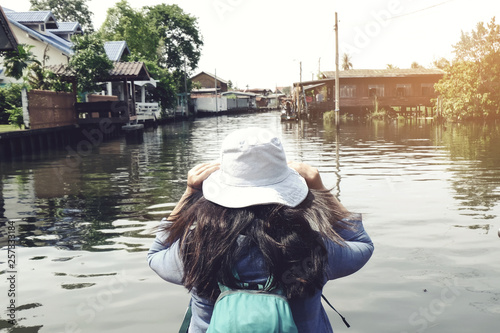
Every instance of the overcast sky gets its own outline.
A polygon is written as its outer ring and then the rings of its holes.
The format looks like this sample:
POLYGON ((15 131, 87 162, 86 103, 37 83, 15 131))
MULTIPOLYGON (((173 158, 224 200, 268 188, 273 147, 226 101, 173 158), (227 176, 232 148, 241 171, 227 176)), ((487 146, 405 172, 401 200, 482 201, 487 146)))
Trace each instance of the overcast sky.
MULTIPOLYGON (((459 41, 461 32, 470 32, 481 21, 488 23, 494 15, 500 13, 500 1, 484 0, 364 0, 335 1, 329 0, 180 0, 168 2, 157 0, 128 0, 129 4, 136 9, 146 4, 151 6, 161 3, 176 3, 187 13, 197 17, 204 42, 199 68, 193 74, 203 70, 212 73, 225 80, 230 80, 240 88, 271 88, 289 85, 300 80, 300 62, 302 62, 302 81, 315 79, 318 70, 335 70, 335 40, 334 23, 335 12, 338 12, 340 54, 349 53, 354 69, 370 69, 385 68, 389 64, 408 69, 413 61, 430 68, 433 60, 443 57, 449 59, 453 57, 452 46, 459 41)), ((119 0, 89 0, 89 8, 94 14, 93 19, 95 28, 99 28, 105 18, 107 9, 119 0)), ((18 11, 29 11, 29 0, 0 0, 2 6, 18 11)))

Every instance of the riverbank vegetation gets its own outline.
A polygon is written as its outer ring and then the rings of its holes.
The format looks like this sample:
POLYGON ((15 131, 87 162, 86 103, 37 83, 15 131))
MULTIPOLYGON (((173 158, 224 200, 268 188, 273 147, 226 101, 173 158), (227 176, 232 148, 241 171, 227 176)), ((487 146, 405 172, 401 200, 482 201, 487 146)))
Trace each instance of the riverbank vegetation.
POLYGON ((445 75, 435 86, 441 97, 441 109, 443 117, 451 120, 486 119, 500 118, 500 26, 495 23, 494 16, 486 26, 483 22, 478 23, 476 29, 467 34, 463 32, 459 42, 453 46, 455 57, 450 63, 444 65, 445 75))
MULTIPOLYGON (((100 29, 94 32, 90 12, 87 5, 88 0, 30 0, 31 10, 50 10, 59 21, 79 21, 86 33, 82 36, 76 36, 72 39, 75 53, 70 60, 69 66, 78 78, 78 95, 96 90, 96 78, 103 78, 112 67, 112 63, 105 54, 103 45, 105 41, 126 41, 130 53, 123 61, 143 61, 151 76, 157 81, 153 96, 161 105, 161 109, 176 107, 178 95, 188 93, 191 89, 189 75, 197 68, 201 55, 203 40, 196 18, 185 12, 177 5, 162 4, 134 9, 124 0, 117 2, 114 7, 108 9, 106 19, 100 29)), ((66 83, 60 81, 45 65, 45 59, 36 59, 31 50, 34 46, 19 44, 19 53, 6 55, 4 59, 5 74, 23 81, 23 86, 29 89, 38 89, 60 91, 71 91, 71 87, 66 83)), ((13 110, 21 105, 20 85, 11 85, 0 90, 0 124, 7 124, 11 115, 7 110, 13 110)))

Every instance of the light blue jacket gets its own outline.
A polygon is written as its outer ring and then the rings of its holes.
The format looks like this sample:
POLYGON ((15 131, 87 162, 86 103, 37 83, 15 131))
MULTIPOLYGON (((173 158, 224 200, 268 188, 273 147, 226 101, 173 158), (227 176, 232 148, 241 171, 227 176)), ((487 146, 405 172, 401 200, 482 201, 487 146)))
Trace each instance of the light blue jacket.
MULTIPOLYGON (((325 240, 328 256, 328 266, 325 272, 325 282, 352 274, 364 266, 371 256, 374 249, 373 243, 364 229, 360 214, 352 214, 348 219, 354 226, 353 230, 343 230, 339 233, 346 242, 346 246, 341 246, 330 240, 325 240)), ((333 332, 331 325, 321 302, 322 290, 317 290, 313 297, 294 299, 289 302, 295 322, 299 332, 309 332, 322 333, 333 332)), ((169 282, 182 285, 183 265, 179 253, 179 245, 178 241, 169 246, 165 246, 162 241, 166 238, 164 234, 158 233, 148 253, 148 259, 149 265, 160 277, 169 282)), ((239 276, 244 282, 264 284, 267 279, 264 261, 257 248, 249 248, 236 268, 239 276)), ((191 302, 192 317, 189 329, 190 333, 206 332, 209 324, 213 309, 213 302, 200 297, 193 290, 191 302)), ((169 222, 163 219, 164 224, 169 222)))

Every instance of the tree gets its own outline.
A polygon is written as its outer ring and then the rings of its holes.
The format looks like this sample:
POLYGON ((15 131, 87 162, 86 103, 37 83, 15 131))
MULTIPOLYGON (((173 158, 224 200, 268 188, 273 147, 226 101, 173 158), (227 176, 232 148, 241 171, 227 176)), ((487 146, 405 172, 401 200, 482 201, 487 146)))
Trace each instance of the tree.
POLYGON ((186 13, 176 5, 168 5, 162 4, 154 6, 147 6, 139 10, 132 9, 126 0, 121 0, 112 8, 108 9, 107 16, 100 30, 102 38, 108 40, 125 40, 135 57, 156 61, 158 65, 171 71, 184 71, 184 65, 189 73, 197 67, 201 53, 203 42, 197 26, 197 19, 186 13))
POLYGON ((425 67, 419 64, 415 61, 411 64, 410 68, 415 69, 423 68, 425 67))
POLYGON ((346 53, 344 53, 342 59, 342 69, 344 70, 348 70, 353 68, 353 63, 352 65, 350 56, 346 53))
POLYGON ((98 90, 97 81, 105 81, 110 71, 113 67, 113 63, 108 58, 105 52, 103 41, 99 38, 97 34, 86 34, 81 36, 77 35, 73 36, 73 49, 75 53, 70 59, 69 66, 74 72, 77 78, 78 84, 78 90, 81 92, 90 92, 98 90))
POLYGON ((153 77, 160 80, 155 93, 164 108, 176 105, 177 93, 184 93, 184 78, 197 67, 201 55, 202 39, 197 24, 197 19, 188 14, 184 13, 182 9, 176 5, 160 5, 144 7, 140 10, 132 9, 126 0, 121 0, 112 8, 108 9, 107 17, 99 32, 104 40, 125 40, 131 52, 129 60, 144 62, 148 70, 153 77))
POLYGON ((462 33, 460 41, 453 46, 455 57, 450 65, 445 68, 446 74, 435 86, 436 90, 442 95, 442 108, 444 116, 457 119, 478 118, 496 118, 500 116, 500 26, 495 23, 495 17, 485 26, 483 22, 479 22, 474 30, 470 33, 462 33))
POLYGON ((89 9, 86 3, 89 0, 30 0, 31 10, 50 10, 59 21, 66 22, 78 22, 85 32, 93 32, 94 30, 92 22, 92 16, 93 14, 89 9))
POLYGON ((387 64, 386 67, 386 69, 398 69, 400 68, 396 66, 391 64, 387 64))
POLYGON ((433 66, 436 68, 444 70, 446 68, 450 65, 450 63, 446 58, 442 57, 433 61, 433 66))
POLYGON ((4 60, 5 74, 7 76, 13 77, 18 80, 22 78, 25 71, 31 63, 38 61, 31 51, 34 45, 18 44, 18 53, 9 53, 4 56, 4 60))
POLYGON ((202 37, 199 31, 196 18, 186 13, 178 6, 174 4, 171 5, 161 4, 151 7, 145 7, 147 20, 152 22, 157 29, 158 35, 160 39, 160 44, 158 64, 163 67, 173 71, 184 71, 184 65, 188 72, 196 69, 201 55, 201 48, 203 45, 202 37))
POLYGON ((156 62, 158 59, 158 54, 160 46, 160 40, 157 29, 152 21, 147 19, 144 12, 135 10, 129 6, 126 0, 122 0, 113 7, 108 9, 106 18, 100 29, 99 33, 104 40, 117 41, 125 40, 132 54, 137 58, 156 62))

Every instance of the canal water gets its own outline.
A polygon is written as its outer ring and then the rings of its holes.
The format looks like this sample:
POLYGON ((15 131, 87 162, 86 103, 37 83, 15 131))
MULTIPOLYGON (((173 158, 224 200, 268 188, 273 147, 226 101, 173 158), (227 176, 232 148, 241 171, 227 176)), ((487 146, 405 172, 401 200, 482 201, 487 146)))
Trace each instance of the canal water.
POLYGON ((500 126, 479 124, 434 124, 430 122, 361 122, 344 119, 338 128, 322 122, 304 122, 282 123, 277 112, 216 117, 173 123, 145 132, 143 144, 130 144, 121 139, 102 143, 98 132, 89 133, 89 140, 72 149, 50 152, 16 161, 0 161, 0 233, 2 250, 0 254, 0 332, 176 332, 190 298, 184 288, 161 281, 147 266, 146 253, 153 239, 151 229, 169 213, 184 190, 186 173, 195 164, 217 158, 221 141, 231 130, 252 126, 269 127, 281 136, 289 159, 309 163, 319 168, 325 183, 347 208, 363 214, 365 225, 375 244, 374 256, 363 269, 352 276, 327 283, 324 293, 353 326, 347 330, 334 312, 326 309, 336 332, 498 332, 500 313, 500 239, 497 234, 500 224, 500 126), (10 232, 16 235, 15 267, 9 267, 7 241, 10 232), (15 301, 18 325, 10 329, 8 305, 15 301), (8 296, 12 274, 15 278, 15 297, 8 296))

